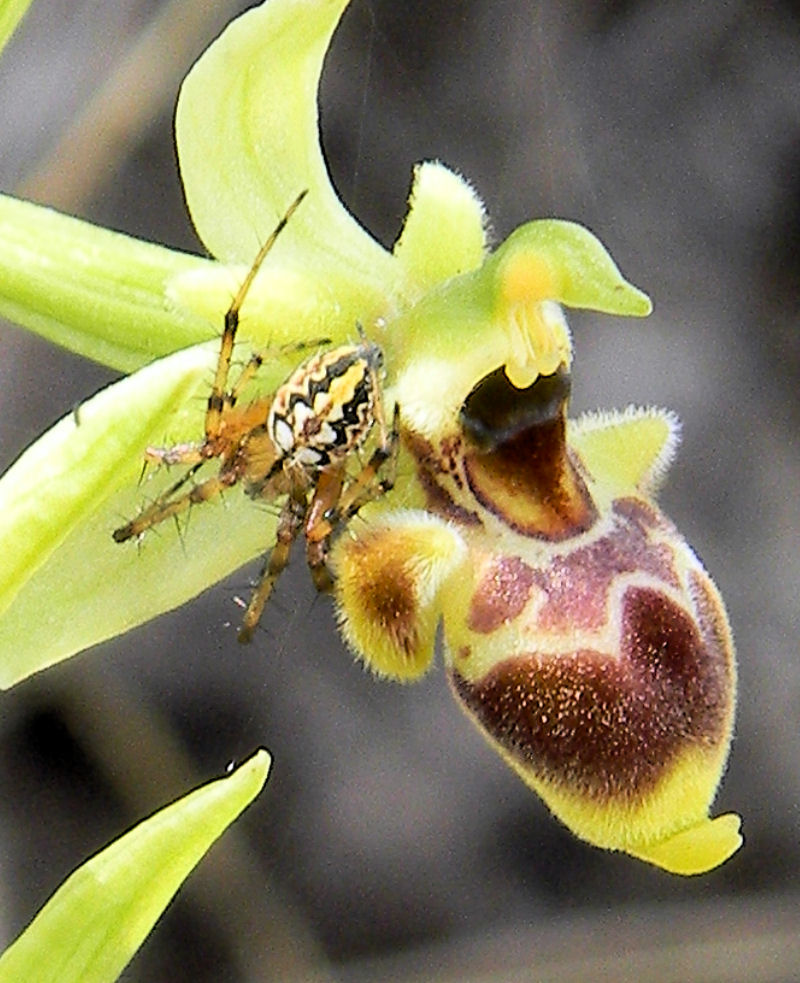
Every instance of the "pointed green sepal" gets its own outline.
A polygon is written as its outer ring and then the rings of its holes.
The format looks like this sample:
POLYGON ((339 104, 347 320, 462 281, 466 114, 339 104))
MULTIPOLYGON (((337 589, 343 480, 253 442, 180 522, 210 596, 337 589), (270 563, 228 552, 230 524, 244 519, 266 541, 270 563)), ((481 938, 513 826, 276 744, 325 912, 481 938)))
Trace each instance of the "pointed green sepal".
POLYGON ((177 274, 213 268, 212 262, 132 238, 37 205, 0 195, 0 314, 68 349, 122 371, 132 371, 158 357, 213 337, 216 327, 191 312, 171 305, 165 298, 166 282, 177 274))
POLYGON ((0 687, 7 688, 27 676, 107 638, 112 637, 186 601, 270 546, 274 538, 275 516, 253 506, 238 489, 189 513, 180 533, 171 522, 146 533, 141 543, 114 543, 112 533, 186 469, 155 469, 138 485, 145 446, 195 438, 203 432, 203 413, 216 357, 215 344, 179 351, 102 391, 59 422, 21 456, 0 480, 0 550, 6 558, 0 579, 0 687))

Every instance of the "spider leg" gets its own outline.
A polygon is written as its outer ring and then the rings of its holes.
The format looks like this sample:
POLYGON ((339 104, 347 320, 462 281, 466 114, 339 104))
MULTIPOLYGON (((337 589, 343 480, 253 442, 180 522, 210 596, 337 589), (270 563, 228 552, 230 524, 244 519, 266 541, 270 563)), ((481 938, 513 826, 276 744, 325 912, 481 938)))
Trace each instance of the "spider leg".
POLYGON ((345 463, 341 462, 338 466, 327 468, 320 472, 305 522, 306 557, 315 587, 321 594, 330 591, 333 585, 333 580, 326 564, 329 547, 329 540, 334 528, 329 518, 336 510, 337 504, 341 496, 345 478, 345 463))
POLYGON ((346 483, 346 465, 343 460, 337 468, 329 468, 321 473, 309 509, 305 527, 307 561, 316 589, 323 594, 333 587, 333 578, 327 566, 330 538, 338 526, 353 517, 364 505, 388 492, 393 487, 398 445, 398 410, 395 406, 392 429, 384 435, 382 441, 374 450, 368 462, 352 480, 346 483), (388 472, 380 481, 376 480, 388 460, 389 464, 388 472))
POLYGON ((185 443, 166 447, 147 446, 144 455, 144 463, 145 467, 149 464, 157 464, 171 466, 180 464, 193 465, 199 464, 206 460, 206 456, 203 452, 204 444, 190 443, 185 443))
MULTIPOLYGON (((365 504, 378 498, 392 489, 394 485, 399 443, 398 432, 399 410, 395 405, 391 430, 383 433, 381 441, 372 453, 368 462, 348 484, 329 520, 334 525, 344 522, 353 517, 365 504), (378 480, 382 470, 386 473, 378 480)), ((381 413, 379 424, 385 426, 381 413)))
POLYGON ((307 193, 305 189, 294 200, 271 234, 262 245, 252 265, 225 315, 224 325, 215 375, 206 410, 205 429, 207 442, 213 442, 219 435, 224 410, 231 405, 231 396, 226 390, 239 320, 240 311, 252 283, 268 253, 307 193))
POLYGON ((276 542, 269 554, 262 570, 259 582, 252 595, 244 615, 238 635, 238 640, 243 643, 251 641, 256 627, 274 588, 276 581, 288 564, 292 545, 302 527, 307 509, 306 488, 298 481, 294 481, 289 496, 281 512, 276 534, 276 542))
POLYGON ((226 395, 226 407, 232 407, 237 403, 238 399, 245 388, 257 374, 267 357, 274 351, 282 356, 311 348, 318 348, 331 344, 331 338, 321 337, 314 339, 292 342, 274 349, 267 348, 253 353, 242 370, 236 382, 226 395))
POLYGON ((202 461, 193 466, 176 482, 135 518, 113 532, 113 539, 120 543, 139 536, 148 529, 171 517, 176 517, 189 509, 192 505, 204 502, 220 494, 234 483, 236 479, 235 472, 225 471, 194 486, 188 491, 177 497, 172 496, 197 472, 204 462, 202 461))

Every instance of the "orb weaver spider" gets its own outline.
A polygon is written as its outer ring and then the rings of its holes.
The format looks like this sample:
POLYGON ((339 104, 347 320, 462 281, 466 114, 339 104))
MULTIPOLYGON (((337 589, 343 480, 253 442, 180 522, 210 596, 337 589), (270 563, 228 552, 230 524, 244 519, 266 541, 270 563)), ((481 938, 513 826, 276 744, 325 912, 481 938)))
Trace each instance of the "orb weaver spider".
MULTIPOLYGON (((302 529, 306 544, 306 558, 317 590, 329 591, 333 582, 327 564, 330 540, 337 527, 354 516, 363 505, 392 489, 397 443, 397 408, 390 428, 385 422, 379 377, 384 359, 380 347, 362 336, 360 342, 317 352, 294 370, 272 395, 262 396, 241 407, 236 402, 264 361, 264 353, 253 353, 232 385, 229 380, 241 307, 264 260, 307 192, 297 197, 259 251, 226 314, 214 380, 207 403, 203 441, 164 447, 147 447, 145 463, 189 466, 187 471, 132 520, 112 532, 117 543, 141 537, 146 530, 241 483, 250 498, 271 501, 286 495, 278 520, 275 545, 268 554, 244 614, 238 636, 240 642, 250 641, 278 578, 288 564, 291 548, 302 529), (361 449, 376 424, 379 440, 367 463, 354 475, 347 469, 352 455, 361 449), (204 464, 215 457, 221 462, 216 476, 191 483, 204 464)), ((325 344, 326 338, 310 344, 325 344)))

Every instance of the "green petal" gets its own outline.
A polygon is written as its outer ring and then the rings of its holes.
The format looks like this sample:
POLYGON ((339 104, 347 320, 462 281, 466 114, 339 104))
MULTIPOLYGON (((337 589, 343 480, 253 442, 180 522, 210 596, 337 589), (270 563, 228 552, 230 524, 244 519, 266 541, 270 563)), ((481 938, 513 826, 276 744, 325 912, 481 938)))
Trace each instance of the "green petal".
POLYGON ((209 250, 222 261, 249 264, 281 215, 303 188, 310 192, 274 251, 279 263, 288 258, 300 261, 289 265, 316 269, 321 276, 334 267, 367 284, 390 283, 396 274, 394 260, 345 210, 332 188, 319 144, 316 94, 324 55, 347 0, 271 0, 235 19, 195 65, 181 87, 176 116, 176 141, 188 207, 198 233, 209 250))
POLYGON ((260 750, 226 777, 203 786, 153 815, 78 868, 61 886, 22 935, 0 958, 0 983, 20 983, 25 980, 46 983, 109 983, 118 977, 192 869, 221 834, 261 791, 268 775, 270 760, 266 751, 260 750))
MULTIPOLYGON (((269 256, 249 290, 241 310, 237 338, 274 353, 283 346, 327 338, 334 344, 358 341, 358 325, 371 326, 385 315, 388 305, 384 291, 354 290, 352 282, 339 270, 321 276, 311 263, 305 268, 276 265, 269 256)), ((209 269, 193 270, 173 276, 167 286, 167 296, 178 307, 185 308, 222 329, 225 311, 249 270, 245 265, 231 266, 219 263, 209 269)))
POLYGON ((198 437, 203 431, 203 413, 218 346, 214 344, 184 351, 157 362, 101 392, 55 426, 24 453, 0 481, 0 551, 5 558, 0 575, 0 686, 6 687, 97 642, 119 634, 190 599, 272 544, 275 517, 244 499, 240 491, 193 510, 181 536, 171 523, 148 532, 140 546, 113 543, 111 533, 182 472, 157 470, 139 487, 143 449, 150 443, 161 444, 198 437))
MULTIPOLYGON (((246 297, 240 320, 240 336, 260 346, 278 346, 325 336, 335 343, 357 340, 357 324, 368 328, 387 317, 391 308, 391 289, 378 284, 354 283, 350 270, 338 265, 323 274, 310 256, 301 265, 301 256, 281 258, 278 247, 269 255, 246 297)), ((434 286, 458 274, 479 266, 485 253, 485 217, 481 202, 465 180, 439 163, 423 163, 416 168, 407 220, 395 250, 407 297, 421 295, 434 286)), ((225 309, 249 270, 247 266, 218 264, 211 270, 204 268, 175 275, 168 284, 167 295, 178 306, 187 307, 211 321, 221 324, 225 309)))
POLYGON ((388 379, 405 418, 431 439, 451 429, 464 399, 479 380, 502 365, 513 385, 530 386, 538 375, 547 375, 571 361, 571 338, 558 303, 613 313, 643 316, 650 312, 650 299, 624 279, 604 247, 590 232, 577 224, 555 220, 540 220, 519 227, 479 268, 447 281, 432 290, 407 311, 388 324, 381 341, 385 350, 388 379))
POLYGON ((1 0, 0 5, 0 51, 4 46, 18 25, 30 5, 31 0, 1 0))
POLYGON ((440 163, 428 162, 416 166, 411 192, 409 212, 401 235, 394 249, 394 254, 405 268, 407 280, 422 292, 430 289, 448 279, 476 268, 483 262, 486 246, 485 214, 482 204, 468 182, 440 163))
POLYGON ((43 207, 0 195, 0 314, 64 347, 120 370, 133 371, 154 358, 212 337, 216 329, 200 316, 172 307, 165 298, 165 283, 178 272, 207 270, 213 263, 103 229, 43 207))

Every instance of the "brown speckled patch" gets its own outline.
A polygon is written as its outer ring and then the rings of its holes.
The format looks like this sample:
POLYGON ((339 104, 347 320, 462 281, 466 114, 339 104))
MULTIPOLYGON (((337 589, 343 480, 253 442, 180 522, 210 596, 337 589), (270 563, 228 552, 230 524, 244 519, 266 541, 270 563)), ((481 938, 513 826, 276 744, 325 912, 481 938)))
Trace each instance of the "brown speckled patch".
POLYGON ((417 462, 417 476, 425 494, 427 511, 462 525, 471 526, 481 525, 481 520, 475 512, 456 502, 452 495, 438 478, 442 476, 457 477, 456 485, 460 487, 464 485, 460 475, 453 471, 457 465, 453 448, 448 445, 444 459, 437 454, 435 448, 429 441, 415 433, 406 430, 403 435, 404 444, 417 462))
POLYGON ((678 752, 690 745, 714 746, 724 735, 732 698, 727 652, 702 636, 686 612, 657 590, 631 587, 623 597, 623 628, 620 657, 616 659, 585 649, 563 657, 534 652, 499 663, 480 683, 470 683, 453 670, 452 680, 456 693, 488 733, 537 777, 602 801, 610 798, 636 800, 656 785, 678 752))
POLYGON ((482 575, 473 595, 468 616, 468 628, 479 633, 489 633, 519 615, 527 604, 534 581, 534 570, 517 556, 506 556, 494 559, 482 575))
POLYGON ((575 630, 597 630, 607 621, 607 600, 614 581, 619 575, 636 572, 648 575, 679 590, 679 581, 674 569, 671 551, 665 544, 651 542, 648 537, 649 528, 641 519, 649 508, 644 502, 640 511, 636 500, 627 500, 622 508, 613 507, 619 516, 608 533, 590 544, 554 558, 543 568, 534 572, 534 582, 545 592, 546 600, 538 615, 537 624, 543 631, 563 633, 575 630))
POLYGON ((417 623, 417 600, 414 584, 403 562, 403 554, 395 549, 378 549, 372 541, 355 542, 350 545, 350 562, 357 567, 360 554, 364 556, 363 567, 370 572, 364 579, 358 594, 364 617, 390 635, 395 646, 408 655, 415 651, 418 644, 417 623))

